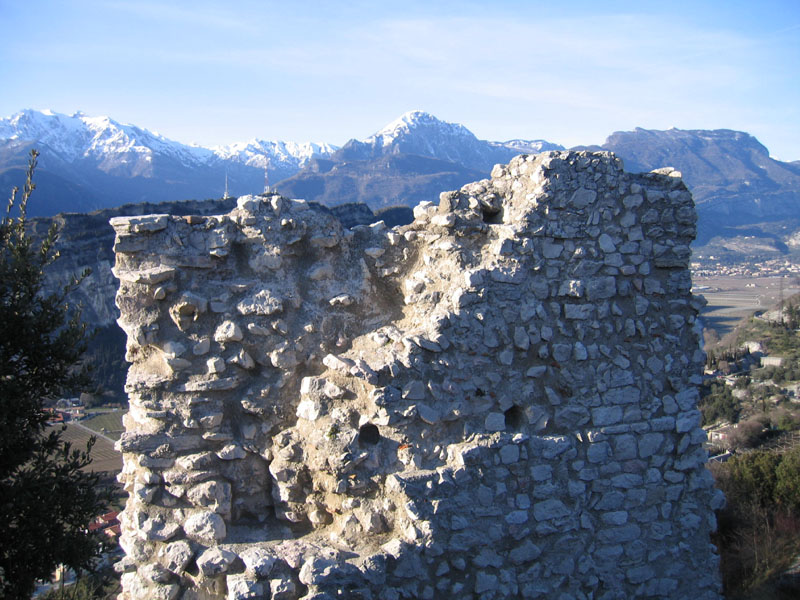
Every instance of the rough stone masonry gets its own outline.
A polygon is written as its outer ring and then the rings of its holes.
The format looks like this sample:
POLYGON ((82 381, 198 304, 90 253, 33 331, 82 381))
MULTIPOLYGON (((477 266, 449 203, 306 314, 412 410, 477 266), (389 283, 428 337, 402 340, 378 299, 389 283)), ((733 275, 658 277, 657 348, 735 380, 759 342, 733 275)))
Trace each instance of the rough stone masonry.
POLYGON ((706 469, 696 383, 704 360, 695 322, 703 298, 692 297, 688 262, 696 217, 691 197, 676 171, 626 174, 619 159, 608 153, 548 152, 496 166, 491 177, 417 206, 412 224, 388 230, 382 223, 345 230, 334 217, 303 202, 272 195, 243 197, 228 215, 199 217, 152 216, 115 218, 119 322, 127 333, 129 411, 119 446, 125 457, 121 479, 130 495, 122 519, 122 599, 321 599, 720 598, 717 556, 709 540, 722 499, 706 469))

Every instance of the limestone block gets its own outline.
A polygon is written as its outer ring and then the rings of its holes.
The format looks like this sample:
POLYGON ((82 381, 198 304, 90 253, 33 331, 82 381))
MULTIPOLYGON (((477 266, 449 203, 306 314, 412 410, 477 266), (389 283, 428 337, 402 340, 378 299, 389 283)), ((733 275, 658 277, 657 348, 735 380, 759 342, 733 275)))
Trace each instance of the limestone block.
POLYGON ((526 372, 526 377, 536 378, 540 377, 546 372, 547 368, 545 365, 540 365, 529 368, 526 372))
POLYGON ((273 367, 286 370, 291 369, 298 365, 300 361, 297 356, 296 352, 285 343, 284 343, 268 354, 273 367))
POLYGON ((539 521, 561 518, 571 514, 571 510, 565 506, 563 502, 555 498, 551 498, 534 504, 533 509, 534 518, 539 521))
POLYGON ((420 418, 426 423, 430 425, 436 425, 441 419, 439 411, 424 403, 418 403, 416 406, 417 412, 420 418))
POLYGON ((234 376, 233 377, 206 379, 199 378, 191 380, 177 386, 177 390, 181 392, 196 392, 219 391, 224 391, 231 390, 239 386, 241 381, 238 377, 234 376))
POLYGON ((144 578, 156 584, 165 584, 170 583, 170 581, 173 577, 173 573, 157 563, 150 563, 139 569, 139 574, 144 578))
POLYGON ((598 240, 598 244, 601 249, 605 252, 610 253, 616 251, 616 245, 613 239, 610 235, 604 233, 599 236, 598 240))
POLYGON ((298 405, 296 413, 298 418, 301 418, 310 421, 316 421, 324 412, 324 408, 322 402, 317 399, 308 398, 301 401, 298 405))
POLYGON ((174 268, 165 266, 159 266, 133 271, 127 271, 116 267, 112 268, 112 274, 123 282, 137 283, 151 286, 172 279, 175 275, 176 271, 174 268))
POLYGON ((500 456, 502 464, 511 464, 515 463, 519 460, 520 456, 520 450, 519 446, 512 444, 503 446, 500 450, 500 456))
POLYGON ((214 334, 214 340, 221 343, 225 343, 241 341, 243 337, 242 331, 238 325, 232 321, 226 320, 217 328, 214 334))
POLYGON ((170 219, 170 215, 162 214, 158 215, 115 217, 110 220, 110 225, 119 231, 128 231, 134 233, 144 233, 142 232, 153 233, 162 230, 166 228, 170 219))
POLYGON ((178 584, 160 585, 147 585, 144 579, 140 577, 135 573, 129 572, 122 575, 121 580, 123 587, 135 598, 146 598, 156 600, 174 600, 182 590, 178 584))
POLYGON ((484 427, 489 431, 504 431, 506 428, 505 414, 497 412, 493 412, 488 414, 485 419, 484 423, 484 427))
POLYGON ((170 571, 180 576, 187 567, 194 556, 194 552, 188 542, 184 540, 172 542, 161 547, 159 551, 159 558, 163 566, 170 571))
POLYGON ((214 357, 206 360, 206 368, 208 373, 213 375, 217 375, 223 373, 226 367, 225 361, 219 357, 214 357))
POLYGON ((218 480, 209 480, 192 487, 186 492, 186 498, 196 506, 208 508, 213 511, 224 515, 230 513, 232 497, 230 483, 218 480))
POLYGON ((243 575, 228 575, 226 578, 228 591, 227 600, 241 600, 258 599, 264 597, 264 585, 257 581, 250 579, 243 575))
POLYGON ((678 433, 684 433, 690 431, 696 427, 699 427, 702 419, 702 416, 700 412, 696 410, 692 410, 677 416, 675 428, 678 433))
POLYGON ((240 351, 234 356, 227 361, 245 370, 251 370, 255 368, 255 362, 248 352, 244 349, 240 349, 240 351))
POLYGON ((216 453, 217 457, 225 461, 241 459, 246 456, 245 450, 239 444, 227 444, 216 453))
POLYGON ((226 526, 222 517, 214 512, 206 511, 201 511, 190 516, 184 523, 183 528, 187 536, 201 543, 210 544, 223 540, 226 535, 226 526))
POLYGON ((265 549, 256 546, 247 549, 240 554, 240 557, 244 563, 248 573, 255 578, 265 578, 269 576, 278 558, 276 555, 265 549))
POLYGON ((233 551, 216 546, 206 549, 199 555, 196 562, 198 567, 205 577, 212 577, 226 572, 233 562, 237 559, 237 555, 233 551))
POLYGON ((269 580, 270 591, 272 600, 295 600, 295 595, 296 586, 290 577, 284 576, 269 580))
POLYGON ((180 525, 173 523, 165 523, 163 519, 159 518, 147 519, 141 526, 140 531, 147 540, 154 541, 167 541, 176 535, 180 530, 180 525))
POLYGON ((239 302, 236 307, 239 313, 243 315, 259 315, 268 316, 283 311, 283 301, 271 291, 267 289, 262 289, 245 299, 239 302))

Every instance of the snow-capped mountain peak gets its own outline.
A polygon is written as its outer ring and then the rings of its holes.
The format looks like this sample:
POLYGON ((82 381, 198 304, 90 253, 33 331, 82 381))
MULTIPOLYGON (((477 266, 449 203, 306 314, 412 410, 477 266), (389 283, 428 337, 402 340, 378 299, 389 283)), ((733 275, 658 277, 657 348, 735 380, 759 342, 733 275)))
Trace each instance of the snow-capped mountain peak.
MULTIPOLYGON (((29 147, 40 150, 40 170, 63 181, 74 182, 71 208, 84 210, 121 203, 221 195, 228 180, 231 193, 253 193, 296 173, 313 158, 328 156, 338 148, 329 144, 268 141, 259 138, 214 148, 179 143, 153 131, 118 122, 107 116, 90 116, 79 110, 69 115, 49 110, 26 109, 0 120, 0 149, 5 157, 13 157, 16 162, 22 163, 29 147)), ((47 190, 42 195, 52 194, 47 190)))
POLYGON ((360 142, 354 140, 348 143, 340 154, 341 158, 347 160, 362 160, 388 154, 408 154, 429 157, 461 165, 478 170, 490 170, 494 164, 507 161, 520 151, 500 143, 483 141, 477 138, 472 132, 462 125, 443 121, 430 114, 420 110, 415 110, 403 114, 368 138, 360 142))
POLYGON ((385 126, 380 130, 365 140, 364 143, 385 147, 393 144, 402 139, 415 133, 425 135, 434 134, 440 136, 475 139, 474 135, 463 125, 442 121, 431 114, 420 110, 413 110, 405 113, 385 126))
POLYGON ((198 153, 197 149, 172 141, 158 134, 130 125, 120 123, 106 116, 89 117, 80 110, 69 116, 48 109, 41 111, 26 109, 8 118, 0 119, 0 140, 10 140, 32 142, 41 148, 58 155, 63 160, 70 162, 86 159, 105 161, 116 156, 132 154, 149 161, 155 153, 168 154, 185 162, 196 163, 199 158, 210 153, 206 150, 198 153))
POLYGON ((233 160, 253 167, 266 168, 267 162, 272 169, 281 165, 287 168, 302 168, 312 158, 323 157, 332 154, 338 147, 330 144, 310 142, 302 143, 254 138, 246 142, 239 142, 223 146, 215 147, 211 149, 217 157, 223 160, 233 160))
MULTIPOLYGON (((328 144, 267 141, 254 138, 249 141, 211 148, 185 144, 171 140, 157 133, 131 125, 120 123, 106 116, 88 116, 80 110, 69 116, 49 110, 26 109, 10 117, 0 119, 0 141, 5 140, 34 143, 40 148, 56 154, 63 160, 70 163, 86 159, 95 160, 105 165, 104 170, 119 162, 129 164, 142 161, 149 164, 159 156, 168 157, 187 167, 193 167, 211 162, 232 161, 249 166, 263 168, 268 164, 284 177, 302 167, 312 158, 331 154, 338 147, 328 144)), ((141 168, 137 174, 148 175, 141 168)))
POLYGON ((350 140, 343 148, 321 143, 299 143, 253 137, 249 140, 210 148, 173 141, 156 132, 116 121, 106 116, 90 116, 80 111, 67 115, 50 110, 27 110, 0 120, 0 151, 19 162, 30 146, 41 151, 40 164, 43 170, 66 181, 75 182, 74 198, 82 204, 74 203, 73 208, 86 205, 95 207, 146 200, 213 196, 225 193, 255 193, 293 176, 306 167, 314 174, 329 172, 331 164, 385 159, 395 164, 424 164, 428 172, 463 173, 465 169, 488 174, 494 164, 508 161, 513 155, 541 148, 541 143, 518 141, 502 143, 480 140, 462 125, 443 121, 420 109, 406 112, 363 141, 350 140), (318 158, 328 160, 316 164, 318 158))

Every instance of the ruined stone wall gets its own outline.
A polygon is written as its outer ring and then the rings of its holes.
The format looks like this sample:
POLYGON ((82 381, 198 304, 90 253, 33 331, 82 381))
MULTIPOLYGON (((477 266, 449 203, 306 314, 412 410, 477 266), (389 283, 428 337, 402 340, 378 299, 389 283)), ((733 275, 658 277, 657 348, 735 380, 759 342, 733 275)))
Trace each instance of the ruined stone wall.
POLYGON ((516 158, 487 179, 441 195, 439 204, 420 203, 411 225, 388 230, 381 223, 347 230, 333 217, 279 196, 243 197, 228 215, 204 217, 147 216, 114 219, 121 325, 128 334, 130 410, 121 442, 129 501, 122 515, 123 599, 363 598, 719 598, 717 559, 709 540, 719 499, 706 468, 696 386, 704 359, 695 324, 702 300, 692 296, 688 262, 696 218, 690 194, 675 172, 628 174, 609 153, 554 152, 516 158))

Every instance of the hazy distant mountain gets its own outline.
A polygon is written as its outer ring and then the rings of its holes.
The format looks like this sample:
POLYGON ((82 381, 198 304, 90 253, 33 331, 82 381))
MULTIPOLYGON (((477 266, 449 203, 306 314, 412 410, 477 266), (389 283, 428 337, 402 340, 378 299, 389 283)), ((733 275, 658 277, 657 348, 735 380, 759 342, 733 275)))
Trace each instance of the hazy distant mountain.
POLYGON ((633 131, 613 133, 600 148, 612 151, 623 159, 627 170, 646 171, 665 166, 672 166, 681 172, 694 197, 699 215, 699 229, 697 245, 706 244, 713 236, 742 234, 757 235, 759 230, 768 237, 778 234, 774 224, 784 225, 789 221, 797 221, 800 217, 800 164, 796 162, 783 162, 770 158, 768 150, 755 138, 747 133, 729 130, 676 130, 658 131, 638 128, 633 131), (766 224, 754 230, 749 227, 755 224, 766 224))
POLYGON ((729 130, 678 130, 657 131, 638 128, 631 132, 616 132, 608 137, 602 148, 613 151, 625 161, 626 168, 630 170, 651 170, 660 166, 672 166, 682 172, 684 179, 692 189, 696 202, 701 205, 720 195, 731 194, 769 194, 785 187, 800 188, 800 164, 783 162, 770 158, 768 150, 755 138, 747 133, 729 130))
POLYGON ((277 184, 274 188, 285 196, 310 200, 331 206, 346 202, 361 202, 375 209, 399 205, 414 206, 423 200, 437 200, 442 191, 457 189, 466 183, 487 177, 487 172, 467 168, 453 162, 411 154, 389 154, 370 159, 343 161, 325 159, 315 160, 297 174, 277 184))
POLYGON ((37 202, 31 207, 32 215, 49 215, 65 211, 83 212, 135 202, 152 202, 221 197, 227 181, 229 194, 234 195, 263 191, 266 167, 268 161, 269 179, 274 182, 292 175, 313 158, 329 154, 337 148, 331 145, 257 140, 223 147, 207 148, 182 144, 136 126, 121 124, 107 117, 89 117, 81 113, 69 116, 48 111, 25 110, 10 117, 0 119, 0 185, 8 188, 22 180, 29 149, 34 147, 40 151, 40 167, 37 173, 37 202))

